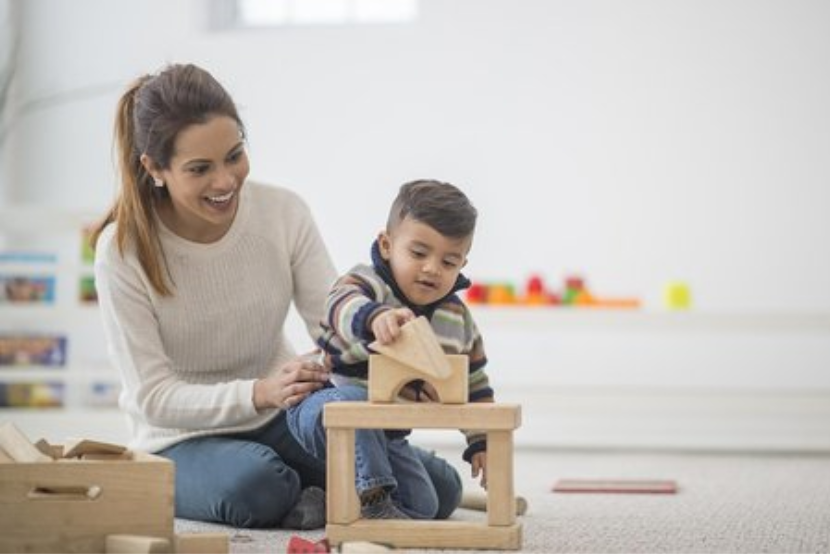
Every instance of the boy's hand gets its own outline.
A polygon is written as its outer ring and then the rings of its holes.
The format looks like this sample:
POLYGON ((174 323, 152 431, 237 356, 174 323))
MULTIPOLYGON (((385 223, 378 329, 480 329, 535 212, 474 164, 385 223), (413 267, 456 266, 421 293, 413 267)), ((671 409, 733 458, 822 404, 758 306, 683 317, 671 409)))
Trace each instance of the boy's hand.
POLYGON ((486 451, 481 451, 474 454, 471 459, 472 477, 476 478, 481 474, 480 483, 482 488, 486 490, 487 489, 486 456, 486 451))
POLYGON ((391 344, 400 334, 400 326, 409 321, 416 319, 414 314, 409 308, 397 308, 383 311, 372 320, 371 324, 371 328, 376 340, 383 344, 391 344))

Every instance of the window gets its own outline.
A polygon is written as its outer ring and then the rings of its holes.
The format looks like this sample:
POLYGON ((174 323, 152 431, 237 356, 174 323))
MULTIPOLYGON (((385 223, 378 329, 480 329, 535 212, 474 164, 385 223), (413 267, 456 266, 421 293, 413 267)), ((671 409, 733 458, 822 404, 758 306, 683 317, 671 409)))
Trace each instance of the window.
POLYGON ((359 24, 404 23, 416 21, 418 13, 418 0, 234 0, 232 9, 220 8, 225 15, 222 19, 231 23, 222 27, 249 28, 257 28, 304 25, 340 25, 359 24))

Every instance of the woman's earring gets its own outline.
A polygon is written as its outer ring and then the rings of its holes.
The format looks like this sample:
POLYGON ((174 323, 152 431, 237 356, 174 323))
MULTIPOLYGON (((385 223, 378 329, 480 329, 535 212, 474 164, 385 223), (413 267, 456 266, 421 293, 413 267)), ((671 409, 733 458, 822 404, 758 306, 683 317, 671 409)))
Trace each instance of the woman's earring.
POLYGON ((153 178, 154 182, 154 185, 159 188, 161 188, 165 185, 162 179, 158 178, 153 178))

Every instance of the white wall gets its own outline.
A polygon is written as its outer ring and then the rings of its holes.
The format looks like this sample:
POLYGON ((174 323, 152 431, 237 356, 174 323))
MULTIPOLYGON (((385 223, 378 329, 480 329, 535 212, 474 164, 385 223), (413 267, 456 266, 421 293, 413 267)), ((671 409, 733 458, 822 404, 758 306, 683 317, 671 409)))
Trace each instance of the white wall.
POLYGON ((12 164, 4 170, 12 201, 103 208, 114 188, 110 142, 113 110, 118 94, 130 79, 170 61, 195 61, 210 69, 235 95, 249 128, 254 177, 297 188, 311 204, 340 269, 364 258, 399 183, 424 175, 456 182, 468 192, 481 211, 481 224, 468 273, 476 278, 521 280, 536 270, 556 282, 567 272, 583 272, 598 294, 637 295, 657 306, 661 284, 675 277, 691 282, 698 307, 717 309, 830 309, 830 217, 830 164, 830 3, 819 0, 630 1, 470 0, 422 0, 420 22, 407 26, 304 28, 246 33, 208 31, 205 1, 27 0, 24 4, 24 47, 20 89, 29 100, 76 89, 90 97, 45 107, 22 117, 14 131, 12 164))

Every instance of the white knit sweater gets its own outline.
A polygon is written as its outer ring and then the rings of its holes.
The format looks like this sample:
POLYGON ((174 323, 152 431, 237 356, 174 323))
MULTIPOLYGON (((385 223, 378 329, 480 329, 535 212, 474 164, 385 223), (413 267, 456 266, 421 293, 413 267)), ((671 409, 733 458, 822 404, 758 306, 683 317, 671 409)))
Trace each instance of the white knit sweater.
POLYGON ((132 436, 130 448, 152 453, 189 438, 253 429, 273 418, 277 410, 257 412, 252 401, 254 381, 275 371, 296 353, 282 332, 292 300, 314 338, 324 311, 325 296, 337 275, 308 208, 297 195, 285 189, 248 183, 241 189, 240 202, 234 222, 224 237, 213 244, 199 244, 180 238, 160 224, 160 236, 174 288, 173 297, 160 297, 152 288, 132 249, 120 256, 115 239, 115 222, 101 236, 96 249, 95 276, 110 358, 122 377, 121 409, 126 413, 132 436))

